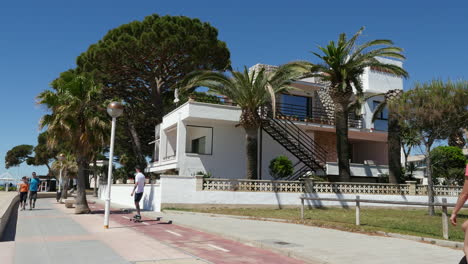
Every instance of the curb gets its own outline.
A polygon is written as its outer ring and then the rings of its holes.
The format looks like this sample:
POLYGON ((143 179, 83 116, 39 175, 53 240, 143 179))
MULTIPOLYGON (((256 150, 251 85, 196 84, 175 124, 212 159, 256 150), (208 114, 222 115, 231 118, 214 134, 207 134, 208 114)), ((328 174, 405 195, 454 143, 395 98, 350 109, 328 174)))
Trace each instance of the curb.
POLYGON ((2 239, 4 230, 9 221, 14 207, 19 201, 19 194, 15 194, 17 195, 13 196, 8 207, 3 213, 4 214, 0 216, 0 239, 1 237, 2 239))
POLYGON ((432 244, 434 245, 456 249, 463 249, 464 245, 462 242, 443 240, 431 238, 423 237, 393 233, 389 233, 381 231, 377 231, 376 233, 384 236, 403 239, 432 244))

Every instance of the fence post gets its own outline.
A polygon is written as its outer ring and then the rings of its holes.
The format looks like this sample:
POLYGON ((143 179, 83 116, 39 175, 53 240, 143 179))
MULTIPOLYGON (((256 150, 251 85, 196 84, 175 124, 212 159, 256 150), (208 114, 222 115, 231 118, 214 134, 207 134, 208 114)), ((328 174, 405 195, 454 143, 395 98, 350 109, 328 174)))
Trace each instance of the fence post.
POLYGON ((195 176, 196 180, 196 191, 202 191, 203 189, 203 182, 204 180, 203 175, 197 175, 195 176))
POLYGON ((313 193, 314 191, 314 180, 309 178, 307 179, 305 179, 304 182, 305 190, 303 190, 307 193, 313 193))
POLYGON ((299 198, 301 199, 301 220, 304 220, 304 199, 303 197, 299 198))
POLYGON ((409 195, 416 195, 416 183, 418 182, 414 181, 406 181, 406 184, 409 184, 409 195))
POLYGON ((447 200, 446 198, 442 198, 442 219, 443 237, 445 239, 449 239, 448 225, 448 221, 447 204, 447 200))
POLYGON ((356 225, 359 226, 360 224, 360 196, 358 195, 356 195, 356 225))

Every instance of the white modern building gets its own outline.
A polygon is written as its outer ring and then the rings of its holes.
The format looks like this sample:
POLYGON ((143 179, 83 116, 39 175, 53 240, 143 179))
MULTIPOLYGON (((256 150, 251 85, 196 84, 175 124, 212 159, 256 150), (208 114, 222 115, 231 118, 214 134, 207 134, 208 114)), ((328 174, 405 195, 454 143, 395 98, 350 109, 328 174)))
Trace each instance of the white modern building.
MULTIPOLYGON (((190 100, 164 116, 163 121, 156 129, 154 161, 146 170, 158 174, 174 174, 189 176, 201 173, 209 173, 215 178, 236 179, 245 178, 246 165, 245 133, 243 128, 238 126, 241 111, 239 107, 230 104, 228 99, 222 97, 217 104, 190 100)), ((274 118, 270 115, 264 115, 264 125, 260 134, 259 153, 260 164, 259 173, 261 179, 271 179, 268 168, 271 160, 280 155, 288 156, 295 165, 295 173, 289 179, 296 179, 309 173, 326 174, 332 180, 338 173, 335 132, 332 102, 326 91, 325 85, 312 77, 295 82, 294 86, 299 89, 278 96, 276 114, 274 118)), ((354 181, 375 182, 378 176, 388 173, 387 148, 387 120, 388 114, 385 110, 375 123, 371 122, 373 111, 384 98, 383 96, 370 98, 362 107, 362 116, 350 115, 349 124, 349 136, 351 147, 351 169, 354 181)), ((403 89, 403 80, 390 74, 373 69, 367 69, 362 77, 365 94, 385 93, 390 90, 403 89)), ((386 59, 381 59, 401 66, 402 62, 386 59)), ((272 67, 258 64, 253 67, 272 67)))

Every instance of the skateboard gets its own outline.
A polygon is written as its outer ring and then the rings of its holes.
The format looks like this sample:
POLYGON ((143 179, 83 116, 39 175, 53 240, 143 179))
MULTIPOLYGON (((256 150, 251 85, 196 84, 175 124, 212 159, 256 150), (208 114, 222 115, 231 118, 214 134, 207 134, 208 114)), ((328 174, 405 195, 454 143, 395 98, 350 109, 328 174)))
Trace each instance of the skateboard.
POLYGON ((137 223, 141 223, 142 222, 141 217, 142 216, 136 215, 132 218, 130 218, 130 221, 137 223))
MULTIPOLYGON (((135 223, 142 223, 143 221, 140 216, 135 215, 133 218, 130 218, 130 222, 131 221, 135 223)), ((158 217, 153 221, 157 221, 159 222, 164 217, 158 217)), ((170 220, 163 224, 172 224, 172 220, 170 220)))

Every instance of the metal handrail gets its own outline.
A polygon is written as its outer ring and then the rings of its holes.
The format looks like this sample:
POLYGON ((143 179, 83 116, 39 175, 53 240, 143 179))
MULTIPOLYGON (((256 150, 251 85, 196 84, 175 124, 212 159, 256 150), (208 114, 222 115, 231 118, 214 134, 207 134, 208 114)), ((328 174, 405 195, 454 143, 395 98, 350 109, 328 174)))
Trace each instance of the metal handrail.
POLYGON ((281 128, 286 134, 286 139, 285 135, 273 127, 284 139, 289 140, 293 139, 298 146, 299 149, 303 148, 309 152, 312 156, 312 161, 317 165, 322 168, 325 166, 326 162, 327 151, 319 145, 308 135, 304 131, 298 127, 290 120, 285 119, 280 121, 276 117, 283 115, 280 113, 276 113, 277 116, 273 117, 273 113, 271 105, 267 105, 266 108, 262 108, 260 113, 262 117, 269 117, 270 122, 274 122, 276 126, 281 128), (318 164, 316 160, 320 161, 318 164), (268 111, 265 113, 264 111, 268 111))
MULTIPOLYGON (((286 117, 292 117, 296 116, 302 121, 314 123, 328 122, 331 126, 335 124, 335 120, 334 116, 330 116, 327 112, 325 108, 321 107, 310 107, 292 104, 284 103, 276 103, 276 112, 282 113, 286 117)), ((356 118, 354 113, 349 113, 348 118, 348 122, 351 127, 362 128, 362 119, 356 118)))

